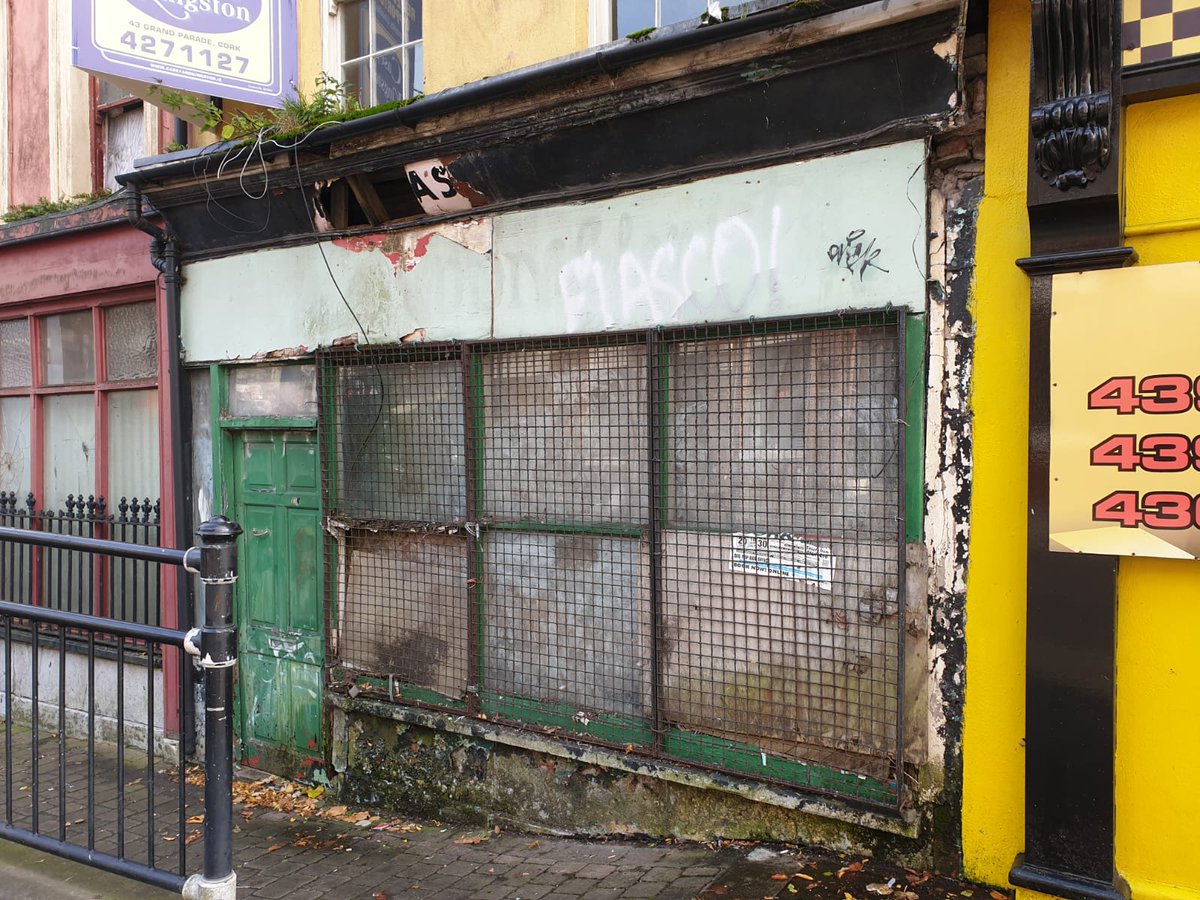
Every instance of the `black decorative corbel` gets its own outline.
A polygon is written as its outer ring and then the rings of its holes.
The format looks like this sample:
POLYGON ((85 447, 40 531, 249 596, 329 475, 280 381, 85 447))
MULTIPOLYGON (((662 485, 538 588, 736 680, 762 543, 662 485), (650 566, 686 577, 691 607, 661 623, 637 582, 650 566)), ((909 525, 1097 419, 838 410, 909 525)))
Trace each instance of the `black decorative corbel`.
POLYGON ((1114 132, 1112 0, 1033 0, 1033 101, 1031 112, 1034 164, 1038 175, 1060 192, 1083 187, 1096 180, 1111 162, 1114 132))

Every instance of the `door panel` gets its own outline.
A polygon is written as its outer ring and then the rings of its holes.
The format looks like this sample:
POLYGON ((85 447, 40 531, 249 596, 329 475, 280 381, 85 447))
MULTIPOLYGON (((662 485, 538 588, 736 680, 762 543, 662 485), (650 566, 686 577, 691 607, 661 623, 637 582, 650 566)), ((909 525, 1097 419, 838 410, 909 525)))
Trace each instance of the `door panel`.
POLYGON ((239 709, 244 762, 292 778, 310 777, 313 768, 322 765, 321 723, 324 653, 324 620, 322 602, 322 536, 320 516, 320 471, 315 436, 307 432, 244 432, 233 435, 234 505, 244 529, 237 607, 241 649, 239 709))

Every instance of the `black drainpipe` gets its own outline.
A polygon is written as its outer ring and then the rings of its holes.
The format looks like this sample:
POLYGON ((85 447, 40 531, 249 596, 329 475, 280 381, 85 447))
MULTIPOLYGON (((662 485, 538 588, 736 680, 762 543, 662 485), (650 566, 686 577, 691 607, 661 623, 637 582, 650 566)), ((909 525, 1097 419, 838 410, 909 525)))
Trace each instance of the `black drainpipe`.
MULTIPOLYGON (((172 490, 175 496, 174 541, 176 549, 185 549, 192 544, 188 526, 191 499, 190 455, 185 444, 183 425, 185 410, 190 414, 190 389, 181 379, 180 364, 181 354, 180 323, 181 254, 178 242, 161 227, 149 221, 143 214, 141 191, 131 185, 126 210, 129 223, 150 236, 150 254, 152 265, 163 275, 168 353, 167 385, 175 391, 170 408, 172 490)), ((184 682, 181 715, 181 736, 184 756, 191 756, 195 751, 194 702, 192 667, 181 661, 180 679, 184 682)), ((188 630, 193 624, 190 574, 181 567, 177 567, 177 600, 179 629, 188 630)))

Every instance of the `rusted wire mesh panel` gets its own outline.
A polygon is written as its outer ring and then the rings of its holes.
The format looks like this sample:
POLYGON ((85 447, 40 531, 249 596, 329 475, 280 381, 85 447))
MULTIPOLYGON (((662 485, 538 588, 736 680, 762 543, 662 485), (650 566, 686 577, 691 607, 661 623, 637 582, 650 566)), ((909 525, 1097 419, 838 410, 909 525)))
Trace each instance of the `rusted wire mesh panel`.
POLYGON ((895 805, 898 801, 903 581, 903 321, 890 313, 851 318, 775 321, 581 337, 326 352, 322 368, 322 422, 330 532, 330 615, 337 665, 347 680, 401 702, 430 704, 703 766, 895 805))
POLYGON ((457 360, 426 355, 395 363, 382 356, 368 365, 337 369, 334 390, 339 400, 333 434, 337 443, 337 480, 333 506, 340 515, 360 520, 419 522, 464 521, 465 511, 465 473, 462 370, 457 360))
POLYGON ((336 659, 344 667, 388 679, 389 691, 396 682, 437 693, 447 699, 462 698, 468 683, 468 548, 464 526, 466 511, 466 461, 464 447, 463 371, 458 354, 448 349, 349 352, 327 358, 322 374, 322 437, 329 546, 327 573, 331 636, 336 659))
POLYGON ((345 566, 344 577, 345 592, 338 614, 339 657, 344 664, 359 670, 391 676, 403 683, 431 690, 449 698, 462 697, 467 685, 467 557, 465 535, 455 536, 421 533, 380 533, 351 528, 340 535, 345 566))
POLYGON ((899 728, 897 707, 901 500, 898 403, 899 345, 895 326, 726 336, 712 329, 671 337, 658 359, 665 385, 661 451, 666 514, 662 529, 663 715, 682 730, 672 745, 676 753, 720 763, 729 747, 711 736, 791 757, 888 777, 899 728))

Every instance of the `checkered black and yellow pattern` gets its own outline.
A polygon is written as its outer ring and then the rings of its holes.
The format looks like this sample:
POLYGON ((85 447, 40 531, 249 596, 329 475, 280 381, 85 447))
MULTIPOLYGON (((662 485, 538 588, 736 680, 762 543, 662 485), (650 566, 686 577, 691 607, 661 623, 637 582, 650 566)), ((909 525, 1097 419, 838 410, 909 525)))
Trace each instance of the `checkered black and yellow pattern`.
POLYGON ((1123 0, 1123 21, 1121 41, 1123 66, 1132 66, 1200 53, 1200 0, 1123 0))

